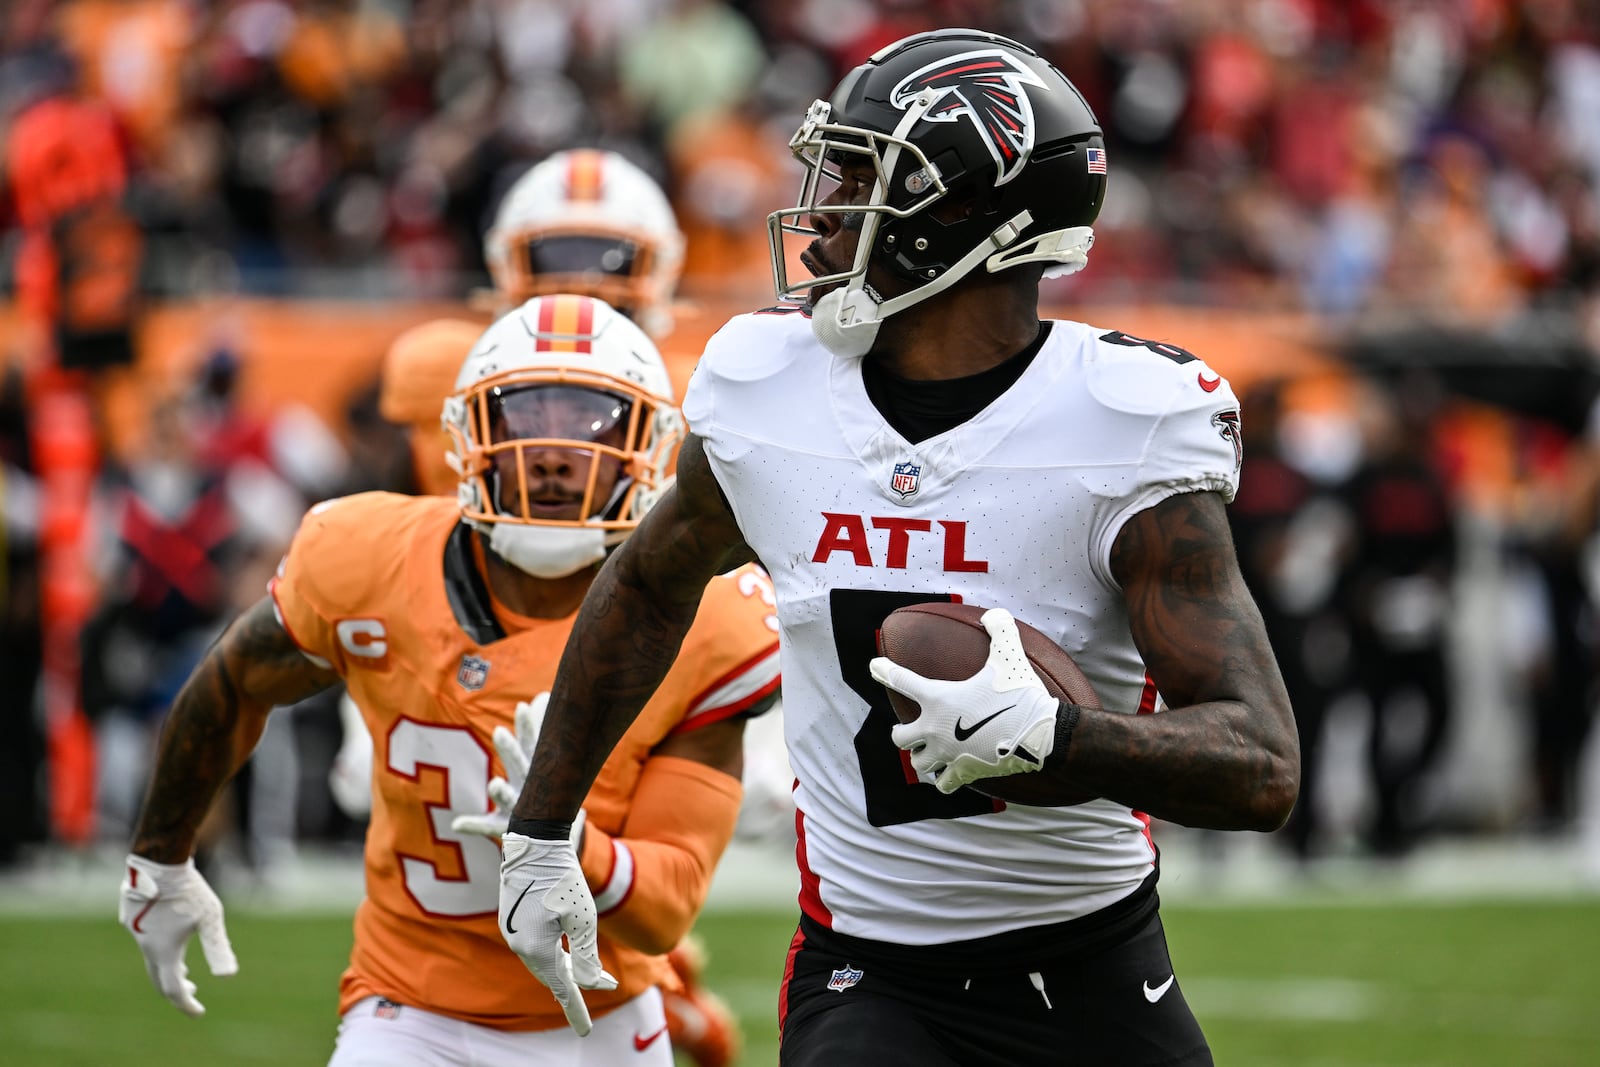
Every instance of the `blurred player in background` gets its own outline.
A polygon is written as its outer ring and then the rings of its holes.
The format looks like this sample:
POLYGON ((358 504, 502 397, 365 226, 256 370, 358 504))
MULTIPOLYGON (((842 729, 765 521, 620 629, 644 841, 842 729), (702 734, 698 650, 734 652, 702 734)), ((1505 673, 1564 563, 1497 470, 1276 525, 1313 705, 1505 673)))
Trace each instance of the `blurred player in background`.
MULTIPOLYGON (((528 170, 509 188, 485 237, 484 252, 495 286, 482 300, 497 317, 537 296, 568 293, 599 298, 635 322, 656 343, 678 396, 699 352, 666 348, 662 339, 675 332, 672 301, 683 259, 683 239, 666 195, 643 170, 616 152, 580 148, 556 153, 528 170)), ((379 409, 386 419, 410 428, 417 482, 423 492, 454 496, 459 478, 445 460, 450 446, 439 421, 442 402, 453 390, 460 363, 481 334, 484 326, 464 317, 433 320, 408 329, 393 342, 383 362, 379 409)))
POLYGON ((394 340, 385 356, 379 384, 379 412, 386 421, 406 428, 411 452, 413 472, 418 492, 430 495, 455 496, 460 477, 449 464, 450 442, 440 420, 444 401, 453 391, 461 363, 483 332, 484 325, 469 319, 436 319, 408 329, 394 340))
MULTIPOLYGON (((496 286, 485 301, 497 314, 537 296, 570 292, 603 299, 634 321, 659 345, 677 396, 681 394, 706 336, 695 329, 696 315, 672 303, 684 258, 684 240, 667 196, 647 173, 618 153, 590 148, 558 152, 529 169, 507 190, 485 239, 484 254, 496 286)), ((433 319, 407 330, 394 341, 383 362, 379 407, 384 418, 409 429, 414 471, 420 492, 455 496, 459 478, 447 462, 449 444, 440 425, 440 406, 454 387, 457 369, 483 329, 468 319, 433 319)), ((665 995, 673 1043, 700 1067, 722 1067, 740 1042, 735 1015, 699 984, 706 957, 692 937, 670 955, 684 988, 665 995)), ((779 743, 747 747, 746 814, 741 821, 760 830, 792 822, 791 774, 781 751, 781 731, 765 721, 757 731, 779 743)), ((360 712, 348 696, 340 702, 345 737, 330 773, 330 787, 341 809, 355 819, 365 818, 370 804, 372 742, 360 725, 360 712)))
POLYGON ((499 835, 536 741, 543 701, 578 606, 606 554, 629 535, 662 489, 682 427, 664 366, 649 339, 627 319, 593 298, 563 295, 536 299, 492 324, 466 359, 444 411, 461 484, 457 500, 370 492, 326 502, 306 515, 268 596, 240 615, 193 673, 172 708, 122 886, 120 916, 142 949, 151 978, 174 1005, 193 1016, 203 1013, 182 958, 196 930, 213 974, 236 972, 219 902, 190 859, 199 824, 223 785, 255 745, 270 711, 344 679, 376 745, 366 857, 367 896, 356 913, 353 957, 340 985, 342 1023, 331 1065, 672 1063, 661 989, 678 985, 665 956, 689 930, 738 815, 744 720, 769 706, 779 683, 770 583, 752 567, 715 579, 681 667, 588 797, 583 826, 572 836, 602 909, 599 949, 620 986, 594 1001, 598 1023, 581 1041, 557 1002, 504 946, 495 926, 499 835))

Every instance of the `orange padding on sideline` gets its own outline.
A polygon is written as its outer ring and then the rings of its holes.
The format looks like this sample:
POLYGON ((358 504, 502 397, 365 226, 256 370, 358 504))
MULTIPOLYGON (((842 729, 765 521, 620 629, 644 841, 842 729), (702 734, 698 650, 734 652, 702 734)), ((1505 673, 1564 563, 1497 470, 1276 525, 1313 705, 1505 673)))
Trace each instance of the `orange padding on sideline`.
MULTIPOLYGON (((606 934, 640 950, 660 954, 671 950, 689 930, 706 897, 714 869, 732 838, 742 799, 742 785, 733 775, 681 757, 659 756, 646 761, 620 838, 627 844, 634 861, 632 889, 622 904, 601 918, 606 934)), ((587 829, 580 863, 593 891, 600 892, 613 876, 614 851, 611 836, 591 823, 587 829)))

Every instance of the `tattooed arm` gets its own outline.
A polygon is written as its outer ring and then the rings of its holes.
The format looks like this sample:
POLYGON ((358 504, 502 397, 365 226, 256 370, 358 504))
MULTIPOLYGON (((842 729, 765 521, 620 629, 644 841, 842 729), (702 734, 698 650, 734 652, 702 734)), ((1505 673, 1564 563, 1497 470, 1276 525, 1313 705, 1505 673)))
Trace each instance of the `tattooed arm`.
POLYGON ((574 817, 602 763, 668 672, 692 623, 707 583, 716 575, 753 560, 713 474, 699 438, 689 435, 679 455, 676 482, 605 564, 587 594, 562 657, 531 768, 514 811, 514 818, 569 820, 574 817))
POLYGON ((239 616, 209 649, 180 691, 164 723, 156 766, 131 851, 158 863, 177 864, 189 859, 200 825, 221 788, 232 777, 257 744, 273 706, 293 704, 335 683, 338 675, 311 662, 293 643, 275 615, 270 598, 264 598, 239 616))
POLYGON ((1047 762, 1047 773, 1166 821, 1206 828, 1274 830, 1291 812, 1299 787, 1299 749, 1290 703, 1260 615, 1241 578, 1221 497, 1213 492, 1179 494, 1133 516, 1120 532, 1112 548, 1111 568, 1126 597, 1132 635, 1153 681, 1170 709, 1158 715, 1131 715, 1080 709, 1076 726, 1059 728, 1056 750, 1047 762))

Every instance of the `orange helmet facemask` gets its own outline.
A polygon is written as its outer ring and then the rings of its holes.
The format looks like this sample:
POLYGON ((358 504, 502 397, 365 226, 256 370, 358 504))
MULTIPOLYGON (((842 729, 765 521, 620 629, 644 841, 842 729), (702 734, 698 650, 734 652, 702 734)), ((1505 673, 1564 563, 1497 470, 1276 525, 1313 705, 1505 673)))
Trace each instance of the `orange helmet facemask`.
POLYGON ((558 578, 604 559, 607 550, 626 538, 668 484, 668 470, 682 436, 682 424, 661 357, 639 328, 602 301, 588 297, 558 295, 535 298, 491 325, 463 363, 455 394, 446 401, 443 419, 460 479, 458 494, 465 520, 488 535, 490 548, 513 565, 539 578, 558 578))

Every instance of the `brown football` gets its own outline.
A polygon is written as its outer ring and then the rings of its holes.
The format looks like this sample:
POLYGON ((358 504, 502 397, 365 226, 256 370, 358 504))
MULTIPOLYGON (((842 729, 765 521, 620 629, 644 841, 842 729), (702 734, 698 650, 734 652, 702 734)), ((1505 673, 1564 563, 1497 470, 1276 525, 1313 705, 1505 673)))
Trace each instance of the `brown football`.
MULTIPOLYGON (((965 603, 929 602, 900 607, 885 618, 877 636, 878 653, 923 677, 959 681, 977 674, 988 658, 990 640, 980 621, 987 608, 965 603)), ((1100 702, 1090 682, 1068 653, 1040 631, 1019 619, 1016 620, 1024 651, 1050 694, 1084 708, 1100 708, 1100 702)), ((1011 802, 1037 806, 1067 806, 1094 798, 1080 792, 1065 792, 1058 786, 1050 786, 1041 774, 1025 773, 980 780, 968 787, 1011 802)), ((889 689, 889 701, 900 722, 913 722, 920 714, 920 707, 911 699, 889 689)))

